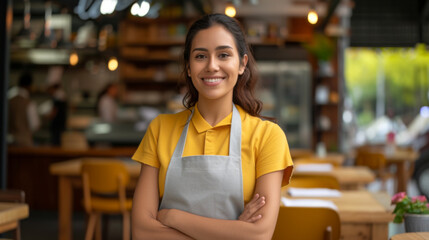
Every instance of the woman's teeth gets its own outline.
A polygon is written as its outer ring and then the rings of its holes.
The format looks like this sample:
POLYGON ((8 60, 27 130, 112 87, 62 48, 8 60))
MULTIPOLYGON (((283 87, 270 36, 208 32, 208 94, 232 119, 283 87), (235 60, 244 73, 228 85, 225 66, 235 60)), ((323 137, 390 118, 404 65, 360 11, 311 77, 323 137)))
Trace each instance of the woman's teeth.
POLYGON ((213 83, 218 82, 222 80, 222 78, 212 78, 208 79, 204 78, 203 79, 204 82, 213 83))

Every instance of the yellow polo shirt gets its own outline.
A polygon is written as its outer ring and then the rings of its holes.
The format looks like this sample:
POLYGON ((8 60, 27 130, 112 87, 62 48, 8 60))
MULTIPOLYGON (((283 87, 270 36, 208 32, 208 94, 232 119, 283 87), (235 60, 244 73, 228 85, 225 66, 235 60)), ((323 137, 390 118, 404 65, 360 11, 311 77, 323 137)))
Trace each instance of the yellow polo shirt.
MULTIPOLYGON (((289 183, 293 166, 286 137, 282 129, 275 123, 252 116, 243 110, 240 106, 236 105, 241 117, 242 125, 242 141, 241 148, 243 187, 244 200, 246 203, 251 200, 257 178, 268 173, 284 169, 283 186, 289 183)), ((160 197, 163 196, 166 174, 169 163, 184 127, 191 111, 185 110, 175 114, 161 114, 152 121, 148 128, 144 137, 132 158, 134 160, 154 167, 159 168, 159 187, 160 197)), ((214 127, 207 123, 195 106, 195 112, 189 125, 183 156, 204 155, 229 155, 229 142, 232 113, 226 117, 214 127)))

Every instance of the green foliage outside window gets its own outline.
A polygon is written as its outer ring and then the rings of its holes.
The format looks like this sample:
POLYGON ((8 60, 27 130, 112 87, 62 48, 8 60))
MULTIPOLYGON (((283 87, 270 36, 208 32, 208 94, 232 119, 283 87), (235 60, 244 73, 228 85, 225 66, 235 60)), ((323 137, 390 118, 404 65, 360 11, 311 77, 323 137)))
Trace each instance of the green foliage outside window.
POLYGON ((396 116, 405 116, 403 115, 415 116, 418 112, 421 106, 428 105, 429 89, 429 53, 426 49, 426 45, 420 44, 413 48, 384 48, 380 49, 364 48, 351 48, 346 51, 345 58, 345 67, 346 89, 353 102, 353 104, 358 116, 358 126, 364 126, 373 121, 375 116, 376 96, 377 90, 376 86, 377 82, 377 77, 384 77, 385 109, 392 109, 396 116))

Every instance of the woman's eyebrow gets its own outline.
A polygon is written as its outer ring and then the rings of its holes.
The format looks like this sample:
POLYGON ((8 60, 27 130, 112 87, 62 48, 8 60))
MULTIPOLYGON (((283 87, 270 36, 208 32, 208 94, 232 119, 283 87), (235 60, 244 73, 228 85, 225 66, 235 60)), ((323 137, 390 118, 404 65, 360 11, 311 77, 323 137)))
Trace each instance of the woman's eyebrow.
MULTIPOLYGON (((223 46, 219 46, 214 49, 216 50, 231 49, 232 49, 232 47, 228 45, 221 45, 223 46)), ((197 51, 203 51, 207 52, 209 50, 205 48, 194 48, 192 51, 192 52, 197 51)))
POLYGON ((232 49, 232 47, 227 45, 224 45, 216 47, 216 50, 231 49, 232 49))

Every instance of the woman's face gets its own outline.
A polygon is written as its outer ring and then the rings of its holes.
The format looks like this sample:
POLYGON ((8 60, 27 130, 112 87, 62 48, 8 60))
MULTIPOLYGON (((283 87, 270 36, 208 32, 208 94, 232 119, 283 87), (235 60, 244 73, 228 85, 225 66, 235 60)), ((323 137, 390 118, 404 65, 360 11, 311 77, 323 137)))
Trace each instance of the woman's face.
POLYGON ((240 64, 239 54, 232 34, 220 25, 215 25, 209 28, 199 31, 195 36, 192 42, 189 65, 187 72, 199 94, 199 101, 225 99, 232 99, 233 95, 233 89, 238 79, 238 75, 244 72, 247 61, 247 55, 244 55, 240 64))

